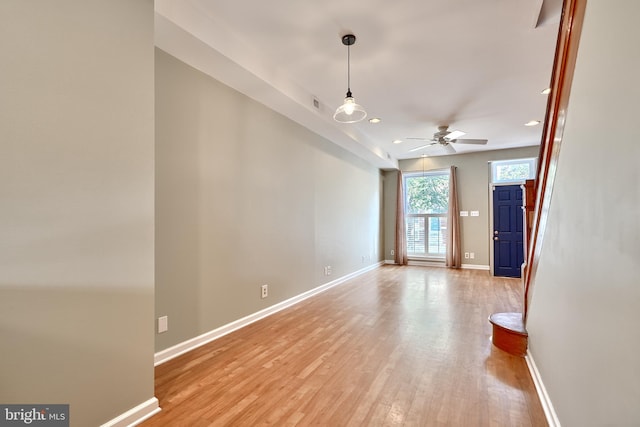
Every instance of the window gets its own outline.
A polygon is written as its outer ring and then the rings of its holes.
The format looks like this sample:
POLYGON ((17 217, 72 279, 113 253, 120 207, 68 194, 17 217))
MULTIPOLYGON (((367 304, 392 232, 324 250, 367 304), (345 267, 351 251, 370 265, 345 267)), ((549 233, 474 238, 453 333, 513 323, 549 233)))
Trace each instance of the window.
POLYGON ((534 179, 536 171, 536 158, 526 158, 524 159, 519 159, 499 161, 495 161, 491 162, 492 176, 492 183, 503 183, 524 181, 528 179, 534 179))
POLYGON ((421 173, 409 173, 404 175, 404 189, 407 253, 408 257, 419 258, 444 258, 446 251, 447 219, 449 196, 449 172, 440 170, 421 173))

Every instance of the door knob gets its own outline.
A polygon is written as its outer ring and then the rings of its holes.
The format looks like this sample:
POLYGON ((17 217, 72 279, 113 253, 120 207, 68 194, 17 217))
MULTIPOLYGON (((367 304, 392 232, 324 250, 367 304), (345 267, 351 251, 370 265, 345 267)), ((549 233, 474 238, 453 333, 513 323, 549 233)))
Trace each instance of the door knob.
POLYGON ((498 235, 499 233, 498 229, 497 231, 496 229, 494 232, 494 235, 498 235))
POLYGON ((494 239, 494 241, 498 241, 500 239, 496 236, 492 239, 494 239))

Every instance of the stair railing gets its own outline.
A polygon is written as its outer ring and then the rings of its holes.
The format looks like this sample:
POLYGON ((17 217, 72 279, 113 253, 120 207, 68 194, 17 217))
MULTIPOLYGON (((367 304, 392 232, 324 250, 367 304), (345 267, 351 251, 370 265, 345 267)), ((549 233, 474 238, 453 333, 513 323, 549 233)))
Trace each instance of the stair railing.
POLYGON ((523 272, 524 299, 523 320, 525 326, 532 295, 532 289, 539 261, 544 236, 563 134, 580 36, 587 0, 564 0, 551 80, 551 91, 549 95, 541 142, 535 187, 536 201, 527 254, 526 266, 523 272))

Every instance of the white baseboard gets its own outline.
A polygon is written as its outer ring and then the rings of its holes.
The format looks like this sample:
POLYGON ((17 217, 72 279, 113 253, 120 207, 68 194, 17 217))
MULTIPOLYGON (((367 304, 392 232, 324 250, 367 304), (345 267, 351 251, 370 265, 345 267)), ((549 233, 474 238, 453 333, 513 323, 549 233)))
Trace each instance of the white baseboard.
POLYGON ((490 266, 486 265, 465 264, 464 263, 463 265, 462 263, 461 268, 464 269, 483 270, 488 271, 490 270, 490 266))
POLYGON ((384 260, 384 264, 386 265, 387 264, 395 264, 395 260, 384 260))
MULTIPOLYGON (((444 261, 413 260, 408 261, 408 265, 413 266, 441 267, 446 268, 444 261)), ((487 265, 465 264, 462 264, 460 268, 463 269, 484 270, 489 271, 490 267, 487 265)))
POLYGON ((385 263, 382 261, 346 275, 308 291, 247 316, 232 322, 193 338, 185 341, 169 348, 155 353, 154 360, 154 365, 157 366, 183 354, 257 321, 291 306, 340 284, 352 278, 379 267, 385 263))
POLYGON ((413 259, 415 260, 408 260, 407 265, 412 266, 417 266, 436 267, 445 267, 445 265, 444 261, 437 261, 421 260, 417 260, 413 259))
POLYGON ((529 371, 534 383, 535 387, 543 408, 547 422, 550 427, 561 427, 561 425, 552 403, 549 397, 532 355, 528 350, 525 357, 525 358, 529 371))
POLYGON ((103 427, 130 427, 135 426, 161 411, 158 400, 155 396, 128 411, 100 426, 103 427))

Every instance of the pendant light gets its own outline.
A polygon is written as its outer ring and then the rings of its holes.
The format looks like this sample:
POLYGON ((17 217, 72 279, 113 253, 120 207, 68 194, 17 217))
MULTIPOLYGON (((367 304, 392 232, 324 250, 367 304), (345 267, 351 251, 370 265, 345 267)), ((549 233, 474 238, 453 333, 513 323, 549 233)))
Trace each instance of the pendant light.
POLYGON ((356 103, 352 95, 350 88, 350 46, 354 44, 356 40, 355 34, 347 34, 342 37, 342 43, 347 46, 348 54, 348 87, 344 103, 338 107, 333 117, 337 122, 344 123, 354 123, 363 120, 367 114, 363 107, 356 103))

